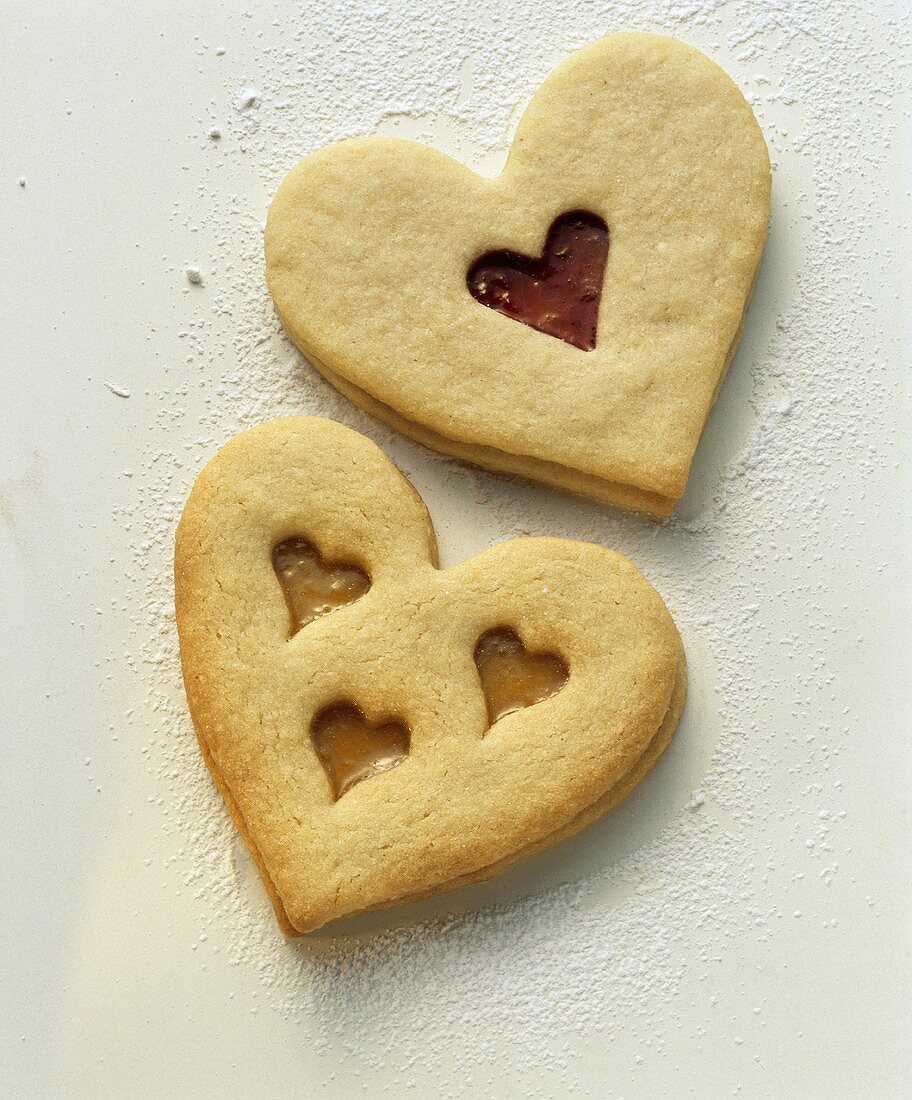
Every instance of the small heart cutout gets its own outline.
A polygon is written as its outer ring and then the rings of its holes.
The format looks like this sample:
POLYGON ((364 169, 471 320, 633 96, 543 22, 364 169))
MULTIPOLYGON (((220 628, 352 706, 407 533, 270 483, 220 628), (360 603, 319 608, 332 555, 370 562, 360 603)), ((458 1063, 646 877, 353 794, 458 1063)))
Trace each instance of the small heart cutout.
POLYGON ((532 258, 506 250, 489 252, 476 261, 467 275, 467 286, 473 297, 482 304, 548 335, 562 340, 584 351, 595 348, 599 306, 609 243, 608 229, 602 218, 584 211, 576 211, 559 216, 550 226, 542 258, 532 258))
POLYGON ((354 785, 366 779, 396 767, 407 757, 409 750, 410 734, 407 726, 397 720, 386 719, 376 723, 369 723, 360 708, 350 703, 339 703, 325 709, 314 717, 311 728, 311 737, 314 747, 331 783, 334 800, 338 801, 354 785))
POLYGON ((569 671, 564 661, 553 653, 530 653, 518 635, 510 628, 496 628, 485 633, 476 645, 474 655, 486 700, 489 726, 509 714, 542 701, 559 692, 568 681, 569 671))
POLYGON ((283 590, 291 619, 290 636, 319 617, 357 600, 370 589, 370 578, 359 568, 350 564, 325 562, 315 546, 303 538, 291 538, 278 543, 273 550, 273 566, 283 590))

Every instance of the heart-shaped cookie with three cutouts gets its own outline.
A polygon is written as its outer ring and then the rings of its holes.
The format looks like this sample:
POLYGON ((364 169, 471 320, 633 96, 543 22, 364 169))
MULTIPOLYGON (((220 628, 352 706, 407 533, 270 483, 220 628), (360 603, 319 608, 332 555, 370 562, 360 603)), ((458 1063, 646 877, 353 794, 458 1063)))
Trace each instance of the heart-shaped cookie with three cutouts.
POLYGON ((416 143, 374 137, 350 140, 311 154, 289 173, 271 204, 265 238, 268 284, 286 332, 314 366, 348 398, 399 430, 442 452, 656 515, 667 515, 683 492, 698 441, 737 344, 764 243, 769 210, 770 166, 764 139, 745 97, 722 70, 696 49, 652 34, 616 34, 577 52, 546 80, 522 117, 502 175, 483 179, 447 156, 416 143))
POLYGON ((370 440, 330 420, 304 417, 271 421, 234 438, 208 463, 194 486, 177 530, 175 562, 176 606, 186 693, 204 757, 267 886, 283 931, 292 936, 358 911, 422 897, 475 881, 580 829, 619 802, 659 758, 676 728, 685 694, 684 660, 676 629, 661 598, 628 559, 593 544, 546 538, 505 542, 445 571, 438 568, 434 535, 425 506, 412 486, 370 440))

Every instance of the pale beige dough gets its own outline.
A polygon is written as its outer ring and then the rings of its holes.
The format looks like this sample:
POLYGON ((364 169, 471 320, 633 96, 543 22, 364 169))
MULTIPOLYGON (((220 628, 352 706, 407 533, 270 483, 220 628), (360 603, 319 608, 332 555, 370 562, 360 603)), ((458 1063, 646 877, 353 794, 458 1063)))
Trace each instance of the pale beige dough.
POLYGON ((721 69, 697 50, 666 38, 622 33, 589 45, 557 68, 538 91, 521 120, 504 172, 494 180, 480 178, 450 158, 420 144, 380 138, 353 139, 311 154, 288 174, 270 206, 265 239, 268 284, 286 331, 317 369, 353 401, 426 445, 468 460, 661 516, 669 513, 684 491, 695 448, 738 341, 767 231, 771 169, 763 136, 743 95, 721 69), (538 256, 553 218, 576 208, 602 216, 611 234, 595 347, 587 353, 482 306, 466 290, 466 272, 479 255, 499 248, 538 256))
POLYGON ((301 417, 272 421, 234 438, 210 461, 197 480, 178 527, 175 556, 176 610, 186 691, 203 754, 267 885, 283 930, 292 936, 362 910, 427 895, 482 878, 584 826, 623 797, 660 756, 676 727, 684 697, 685 667, 676 629, 662 600, 629 560, 596 545, 556 539, 523 539, 504 543, 444 571, 438 569, 431 521, 415 490, 371 441, 328 419, 301 417), (312 717, 325 706, 344 700, 358 704, 369 718, 395 715, 411 727, 410 754, 400 766, 359 783, 336 801, 308 736, 312 717), (532 650, 558 652, 570 669, 569 681, 555 696, 504 718, 490 730, 473 654, 479 636, 495 626, 511 626, 532 650), (306 538, 328 559, 359 565, 372 579, 368 594, 289 635, 288 611, 270 559, 274 545, 291 537, 306 538))

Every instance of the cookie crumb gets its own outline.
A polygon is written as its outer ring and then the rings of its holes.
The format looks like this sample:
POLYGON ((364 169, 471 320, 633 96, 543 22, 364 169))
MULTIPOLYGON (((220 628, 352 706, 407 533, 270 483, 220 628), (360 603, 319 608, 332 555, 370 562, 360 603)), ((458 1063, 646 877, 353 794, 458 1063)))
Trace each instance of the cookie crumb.
POLYGON ((198 266, 191 265, 186 268, 187 280, 194 285, 201 285, 203 280, 202 277, 202 272, 198 266))
POLYGON ((102 384, 113 394, 121 398, 130 398, 130 392, 127 388, 110 381, 106 381, 102 384))
POLYGON ((237 93, 235 97, 235 107, 239 110, 245 110, 255 105, 259 98, 260 94, 257 89, 249 88, 242 88, 237 93))

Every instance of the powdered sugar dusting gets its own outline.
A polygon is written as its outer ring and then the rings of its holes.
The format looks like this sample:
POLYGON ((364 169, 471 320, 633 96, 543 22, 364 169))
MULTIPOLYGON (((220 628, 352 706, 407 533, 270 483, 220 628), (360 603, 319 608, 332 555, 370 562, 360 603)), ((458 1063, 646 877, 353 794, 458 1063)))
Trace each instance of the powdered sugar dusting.
MULTIPOLYGON (((615 1069, 618 1093, 657 1060, 671 1072, 676 1043, 701 1044, 701 1028, 681 1023, 680 997, 702 996, 709 1021, 718 997, 739 986, 738 960, 728 954, 748 937, 771 966, 801 921, 815 921, 820 939, 840 936, 840 918, 873 920, 880 901, 859 883, 857 908, 831 912, 827 883, 859 868, 846 832, 845 790, 856 779, 860 715, 849 711, 834 669, 840 653, 866 637, 847 598, 843 615, 821 560, 890 576, 890 561, 871 561, 863 530, 869 492, 892 505, 892 451, 872 442, 871 423, 896 422, 895 350, 875 337, 884 268, 897 246, 877 222, 874 197, 897 129, 895 52, 909 32, 891 7, 820 2, 522 3, 478 17, 478 5, 430 3, 417 15, 393 4, 346 1, 263 20, 244 19, 254 44, 243 58, 209 48, 203 61, 223 69, 223 102, 201 105, 195 156, 176 184, 206 198, 209 214, 193 226, 194 264, 172 257, 180 357, 149 346, 161 359, 161 383, 137 483, 136 507, 124 513, 142 594, 133 625, 131 656, 162 734, 144 753, 162 793, 162 829, 176 847, 165 874, 199 899, 201 951, 226 951, 236 966, 259 976, 255 1005, 299 1021, 327 1060, 327 1081, 340 1057, 366 1090, 378 1079, 397 1096, 422 1072, 448 1073, 449 1095, 496 1095, 495 1081, 509 1080, 526 1096, 568 1095, 582 1088, 573 1063, 581 1040, 638 1043, 635 1060, 615 1069), (591 836, 486 886, 426 905, 423 918, 372 917, 347 935, 326 932, 289 946, 277 935, 256 880, 199 757, 180 689, 169 561, 175 523, 196 472, 226 439, 263 418, 305 411, 335 417, 376 439, 413 478, 434 511, 446 563, 504 537, 533 533, 593 539, 627 553, 658 586, 680 623, 691 659, 692 696, 681 736, 654 780, 591 836), (498 170, 518 110, 556 61, 605 32, 632 27, 675 35, 710 52, 743 87, 759 116, 775 163, 772 231, 744 342, 698 455, 690 492, 675 518, 662 526, 429 455, 356 410, 314 375, 281 334, 264 283, 261 233, 268 199, 298 157, 337 138, 380 131, 427 140, 485 173, 498 170), (772 847, 765 825, 787 819, 790 849, 772 847), (788 653, 788 679, 767 674, 788 653), (789 630, 797 604, 805 630, 789 630)), ((767 1013, 761 977, 756 992, 728 1002, 734 1068, 710 1079, 768 1094, 761 1041, 767 1013)), ((172 217, 183 220, 179 190, 172 217)))

